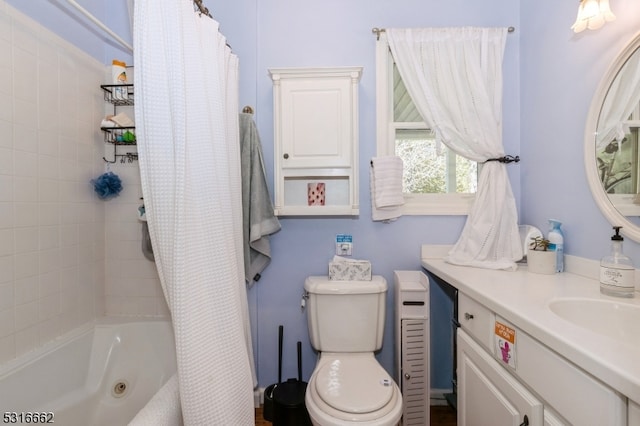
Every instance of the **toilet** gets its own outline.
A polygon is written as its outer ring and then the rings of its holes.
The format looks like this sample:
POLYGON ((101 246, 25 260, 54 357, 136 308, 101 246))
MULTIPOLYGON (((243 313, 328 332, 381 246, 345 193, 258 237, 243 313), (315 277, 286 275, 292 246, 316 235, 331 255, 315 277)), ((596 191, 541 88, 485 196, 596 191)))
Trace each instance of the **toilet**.
POLYGON ((306 390, 305 403, 313 426, 396 426, 402 415, 402 396, 394 380, 377 361, 373 353, 382 347, 386 307, 387 282, 380 276, 373 276, 371 281, 334 281, 325 276, 313 276, 307 278, 304 283, 310 343, 320 353, 306 390))

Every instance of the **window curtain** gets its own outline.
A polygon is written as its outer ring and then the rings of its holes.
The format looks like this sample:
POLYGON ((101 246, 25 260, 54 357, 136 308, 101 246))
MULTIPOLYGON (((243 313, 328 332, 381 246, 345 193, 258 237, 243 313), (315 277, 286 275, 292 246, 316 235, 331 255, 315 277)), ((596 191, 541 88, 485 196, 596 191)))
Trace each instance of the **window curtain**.
POLYGON ((506 164, 488 160, 505 156, 502 140, 502 62, 508 28, 463 28, 386 29, 386 34, 391 52, 401 77, 416 107, 429 127, 434 130, 437 143, 443 143, 457 154, 483 164, 479 177, 476 198, 459 239, 445 260, 454 264, 486 268, 516 270, 516 260, 522 259, 522 247, 519 232, 516 206, 506 169, 506 164))
POLYGON ((629 59, 617 76, 609 89, 602 108, 598 125, 598 132, 596 136, 596 148, 597 152, 603 151, 612 141, 616 140, 621 143, 629 129, 624 123, 630 116, 640 101, 640 54, 634 54, 629 59))

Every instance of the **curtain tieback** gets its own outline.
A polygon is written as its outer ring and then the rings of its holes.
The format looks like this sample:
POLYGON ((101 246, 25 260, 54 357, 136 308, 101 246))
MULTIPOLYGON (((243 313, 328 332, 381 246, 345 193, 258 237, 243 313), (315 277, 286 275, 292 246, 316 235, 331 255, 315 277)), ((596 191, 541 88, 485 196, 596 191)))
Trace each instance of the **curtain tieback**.
POLYGON ((521 160, 519 156, 506 155, 506 156, 495 158, 487 159, 485 162, 497 161, 501 163, 510 163, 514 162, 517 163, 521 160))

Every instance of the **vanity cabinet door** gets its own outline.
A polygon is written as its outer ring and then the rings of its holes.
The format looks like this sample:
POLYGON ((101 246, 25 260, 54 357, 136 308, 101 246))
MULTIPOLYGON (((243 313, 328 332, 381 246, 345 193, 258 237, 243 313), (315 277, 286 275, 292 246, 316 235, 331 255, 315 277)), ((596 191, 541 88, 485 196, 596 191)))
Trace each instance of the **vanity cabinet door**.
POLYGON ((463 330, 457 329, 457 366, 458 388, 458 426, 513 425, 543 426, 543 404, 526 389, 463 330))

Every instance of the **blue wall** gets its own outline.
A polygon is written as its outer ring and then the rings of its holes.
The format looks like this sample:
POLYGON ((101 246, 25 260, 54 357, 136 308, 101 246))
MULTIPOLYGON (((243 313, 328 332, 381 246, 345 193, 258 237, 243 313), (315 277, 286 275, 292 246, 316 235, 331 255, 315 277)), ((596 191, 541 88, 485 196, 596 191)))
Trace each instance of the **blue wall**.
MULTIPOLYGON (((258 284, 249 292, 260 382, 263 387, 277 380, 277 327, 283 323, 285 331, 285 378, 295 376, 295 341, 303 341, 303 378, 308 379, 316 359, 308 342, 305 316, 299 305, 305 276, 326 273, 336 233, 348 233, 354 236, 354 257, 371 260, 375 274, 383 275, 391 284, 394 269, 419 269, 421 244, 454 244, 464 223, 464 217, 404 217, 390 225, 371 222, 366 162, 375 154, 375 38, 371 33, 371 27, 480 26, 516 26, 516 32, 509 35, 505 59, 504 138, 507 153, 523 157, 520 165, 508 167, 522 222, 546 229, 546 218, 553 217, 565 222, 566 253, 593 259, 600 259, 608 250, 610 226, 596 206, 586 184, 583 161, 583 138, 586 116, 594 92, 609 63, 640 28, 640 3, 633 0, 615 0, 610 3, 619 19, 597 31, 574 35, 569 28, 575 18, 578 2, 491 0, 451 0, 446 2, 434 0, 330 0, 307 2, 292 0, 240 0, 235 1, 205 0, 241 61, 240 104, 254 107, 263 145, 269 182, 273 176, 273 136, 272 90, 267 68, 276 67, 361 65, 365 67, 360 87, 361 216, 353 219, 281 219, 283 229, 272 238, 273 261, 258 284)), ((87 25, 77 24, 59 4, 64 1, 33 2, 7 1, 107 64, 114 57, 124 58, 125 53, 87 25)), ((130 37, 125 0, 85 0, 80 2, 125 38, 130 37)), ((448 388, 451 373, 446 351, 439 350, 449 344, 449 334, 434 333, 433 388, 448 388)), ((440 330, 450 327, 447 318, 450 308, 447 297, 437 289, 432 293, 433 326, 440 330)), ((389 314, 380 362, 391 372, 393 368, 393 320, 389 314)), ((625 250, 633 259, 640 259, 640 245, 626 240, 625 250)))
MULTIPOLYGON (((281 218, 282 230, 272 238, 273 261, 258 284, 249 293, 254 310, 258 352, 259 382, 264 386, 277 381, 277 331, 279 323, 284 325, 285 343, 284 377, 292 377, 296 375, 295 342, 301 339, 304 348, 303 365, 304 376, 307 380, 315 364, 315 355, 308 342, 305 313, 300 310, 300 302, 305 276, 326 274, 328 262, 334 254, 335 235, 341 233, 353 234, 355 258, 371 260, 374 274, 383 275, 390 284, 387 312, 393 312, 392 282, 394 269, 420 269, 420 248, 422 244, 453 244, 464 224, 465 217, 404 217, 392 224, 372 223, 368 190, 368 162, 375 153, 375 37, 371 32, 372 27, 481 26, 519 26, 519 3, 508 0, 493 0, 480 3, 468 0, 446 1, 402 0, 393 2, 364 0, 308 2, 289 0, 274 0, 267 3, 243 0, 238 5, 219 0, 209 4, 234 50, 241 58, 241 67, 248 61, 255 74, 241 82, 241 103, 253 105, 263 144, 268 180, 273 180, 273 137, 272 84, 267 71, 270 67, 347 66, 364 66, 360 87, 360 216, 354 219, 281 218)), ((450 388, 451 369, 450 352, 450 301, 436 285, 432 287, 432 309, 434 333, 433 374, 432 388, 450 388)), ((509 153, 519 155, 519 30, 509 35, 505 63, 505 144, 509 153)), ((387 315, 384 346, 377 358, 389 371, 394 372, 393 315, 387 315)), ((515 193, 519 199, 519 171, 516 165, 510 171, 515 193)))

